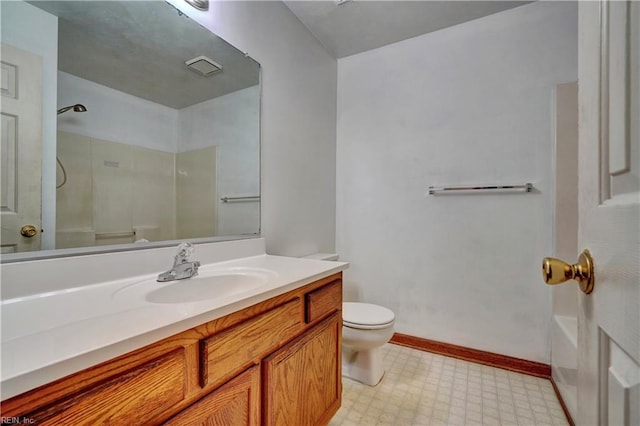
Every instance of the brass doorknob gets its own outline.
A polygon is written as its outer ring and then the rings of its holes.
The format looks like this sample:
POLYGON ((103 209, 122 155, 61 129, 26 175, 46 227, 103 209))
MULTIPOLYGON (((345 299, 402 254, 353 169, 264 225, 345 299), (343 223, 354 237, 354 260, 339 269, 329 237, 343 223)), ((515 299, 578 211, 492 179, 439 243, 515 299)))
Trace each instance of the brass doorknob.
POLYGON ((586 294, 592 293, 594 286, 594 262, 589 252, 586 248, 579 256, 578 263, 571 265, 559 259, 547 257, 543 261, 542 267, 544 280, 547 284, 552 285, 559 284, 571 279, 578 281, 581 290, 586 294))
POLYGON ((20 234, 25 237, 27 238, 31 238, 37 234, 38 232, 36 227, 32 225, 24 225, 20 230, 20 234))

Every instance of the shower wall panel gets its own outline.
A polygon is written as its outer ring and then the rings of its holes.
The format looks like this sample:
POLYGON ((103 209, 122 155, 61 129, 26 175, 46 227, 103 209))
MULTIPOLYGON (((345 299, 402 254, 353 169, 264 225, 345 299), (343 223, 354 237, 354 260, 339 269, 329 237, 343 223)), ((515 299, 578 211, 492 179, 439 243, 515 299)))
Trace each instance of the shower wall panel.
POLYGON ((206 148, 178 153, 176 157, 176 188, 177 238, 182 239, 211 236, 215 236, 216 212, 216 156, 217 148, 213 146, 206 148))
POLYGON ((124 144, 110 142, 91 138, 92 152, 92 166, 94 225, 96 233, 96 245, 103 245, 118 244, 132 242, 132 236, 118 236, 132 231, 133 227, 132 205, 134 201, 133 196, 133 171, 134 167, 132 147, 124 144))
POLYGON ((143 235, 139 230, 136 239, 143 238, 150 240, 168 240, 175 239, 176 234, 175 183, 175 154, 158 150, 136 147, 132 147, 134 166, 132 216, 133 229, 140 228, 146 229, 143 235))
POLYGON ((260 202, 254 201, 227 203, 221 202, 220 197, 231 197, 260 195, 260 131, 259 127, 260 107, 260 86, 253 86, 198 104, 180 110, 179 122, 180 126, 178 152, 189 151, 209 147, 213 145, 217 146, 217 190, 216 235, 250 234, 259 232, 260 224, 260 202))
MULTIPOLYGON (((91 144, 89 138, 82 136, 64 132, 58 132, 58 155, 66 171, 67 179, 63 186, 57 190, 57 202, 56 229, 63 230, 93 230, 93 211, 92 207, 93 201, 91 170, 91 144)), ((63 182, 63 171, 57 164, 57 186, 63 182)))
MULTIPOLYGON (((175 154, 63 132, 58 132, 58 156, 67 173, 67 181, 57 192, 57 248, 62 248, 129 243, 141 237, 132 235, 133 229, 145 229, 144 238, 151 240, 175 239, 175 154)), ((58 172, 60 183, 62 173, 60 168, 58 172)))

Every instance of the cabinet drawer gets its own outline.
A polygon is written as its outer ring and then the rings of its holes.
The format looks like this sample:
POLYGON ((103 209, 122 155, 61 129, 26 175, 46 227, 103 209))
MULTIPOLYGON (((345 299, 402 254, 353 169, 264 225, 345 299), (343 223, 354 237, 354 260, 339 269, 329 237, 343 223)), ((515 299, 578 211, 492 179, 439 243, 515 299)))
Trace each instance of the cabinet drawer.
POLYGON ((334 281, 305 295, 305 322, 308 324, 326 316, 326 315, 341 309, 342 299, 342 281, 334 281))
POLYGON ((280 346, 300 332, 303 327, 302 321, 301 300, 297 298, 254 317, 209 338, 202 340, 200 346, 202 367, 201 372, 201 386, 215 383, 232 376, 245 369, 252 363, 256 363, 264 356, 274 349, 280 346))
POLYGON ((38 425, 86 425, 109 424, 115 425, 144 424, 159 416, 176 404, 183 400, 185 393, 185 351, 181 348, 143 364, 117 376, 92 386, 35 411, 24 415, 38 425))

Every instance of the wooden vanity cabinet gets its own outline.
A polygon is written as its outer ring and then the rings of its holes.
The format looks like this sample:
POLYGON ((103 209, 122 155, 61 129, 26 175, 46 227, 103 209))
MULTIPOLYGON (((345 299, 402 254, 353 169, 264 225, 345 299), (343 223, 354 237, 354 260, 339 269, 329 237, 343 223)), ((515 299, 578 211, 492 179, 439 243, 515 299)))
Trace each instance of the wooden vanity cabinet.
POLYGON ((265 425, 293 425, 302 426, 328 423, 339 407, 341 402, 341 356, 339 340, 342 324, 340 313, 336 313, 309 331, 266 358, 263 363, 265 395, 263 405, 264 410, 263 419, 265 425))
POLYGON ((157 425, 316 425, 327 424, 341 404, 342 274, 338 273, 331 276, 188 330, 127 354, 27 392, 2 402, 0 407, 3 417, 21 417, 31 424, 44 425, 157 425))

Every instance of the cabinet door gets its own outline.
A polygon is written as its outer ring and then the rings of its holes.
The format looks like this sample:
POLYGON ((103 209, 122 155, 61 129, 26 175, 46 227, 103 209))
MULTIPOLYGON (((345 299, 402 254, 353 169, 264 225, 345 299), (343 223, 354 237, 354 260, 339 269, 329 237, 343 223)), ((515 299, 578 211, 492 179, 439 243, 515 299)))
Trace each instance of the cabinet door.
POLYGON ((326 424, 339 408, 341 401, 341 335, 342 327, 340 314, 336 313, 264 360, 263 405, 263 419, 265 425, 289 425, 296 426, 326 424))
POLYGON ((166 425, 179 426, 212 425, 256 426, 259 424, 260 412, 260 371, 259 366, 254 366, 239 375, 176 415, 164 424, 166 425))

